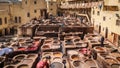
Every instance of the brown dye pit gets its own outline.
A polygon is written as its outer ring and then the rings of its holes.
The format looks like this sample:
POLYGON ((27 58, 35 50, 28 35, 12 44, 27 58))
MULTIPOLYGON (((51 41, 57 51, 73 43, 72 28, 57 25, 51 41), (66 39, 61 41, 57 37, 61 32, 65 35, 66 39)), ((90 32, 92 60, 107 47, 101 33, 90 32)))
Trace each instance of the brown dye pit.
POLYGON ((58 40, 58 38, 56 37, 52 38, 55 40, 58 40))
POLYGON ((101 53, 99 54, 103 57, 106 57, 107 55, 108 54, 101 53))
POLYGON ((120 53, 111 53, 111 56, 116 57, 120 57, 120 53))
POLYGON ((53 42, 50 40, 48 40, 43 43, 45 44, 53 42))
POLYGON ((49 53, 45 53, 42 55, 52 55, 49 53))
POLYGON ((94 38, 88 38, 88 40, 92 40, 94 38))
POLYGON ((57 41, 52 42, 57 44, 59 42, 57 41))
POLYGON ((113 48, 111 46, 107 45, 104 46, 107 48, 113 48))
POLYGON ((92 39, 91 43, 97 43, 97 41, 93 41, 92 39))
POLYGON ((98 35, 92 35, 92 37, 96 37, 98 35))
POLYGON ((118 62, 114 59, 110 58, 106 58, 105 61, 110 64, 116 64, 118 62))
POLYGON ((115 58, 120 62, 120 57, 115 58))
POLYGON ((65 46, 75 46, 72 44, 65 44, 65 46))
POLYGON ((29 68, 29 66, 25 64, 21 65, 16 68, 29 68))
POLYGON ((26 42, 28 42, 28 43, 33 41, 31 39, 27 39, 26 42))
POLYGON ((57 52, 52 54, 56 57, 61 57, 62 56, 61 53, 57 52))
POLYGON ((28 63, 26 64, 33 62, 33 60, 31 59, 24 59, 22 63, 28 63))
POLYGON ((95 67, 96 65, 94 61, 92 60, 87 60, 86 63, 88 65, 91 67, 95 67))
POLYGON ((67 39, 66 42, 71 42, 73 40, 71 39, 67 39))
POLYGON ((104 49, 100 47, 98 47, 94 48, 100 51, 104 51, 104 49))
POLYGON ((36 56, 31 54, 30 54, 26 57, 29 58, 34 58, 36 56))
POLYGON ((71 58, 73 60, 79 60, 79 56, 77 55, 72 55, 71 58))
POLYGON ((79 42, 81 40, 79 39, 75 39, 74 42, 79 42))
POLYGON ((24 39, 20 39, 19 42, 24 42, 25 40, 24 39))
POLYGON ((7 68, 16 68, 13 66, 6 66, 8 67, 4 67, 7 68))
POLYGON ((78 46, 82 45, 82 43, 76 43, 76 46, 78 46))
POLYGON ((17 59, 21 60, 25 58, 25 56, 23 55, 18 55, 20 56, 15 56, 15 59, 17 59))
POLYGON ((53 38, 52 38, 48 38, 44 40, 49 41, 53 40, 53 38))
POLYGON ((50 48, 49 45, 44 45, 43 48, 50 48))
POLYGON ((79 67, 80 65, 80 61, 74 61, 73 64, 75 67, 79 67))
POLYGON ((68 39, 72 38, 70 36, 66 36, 65 38, 70 38, 68 39))

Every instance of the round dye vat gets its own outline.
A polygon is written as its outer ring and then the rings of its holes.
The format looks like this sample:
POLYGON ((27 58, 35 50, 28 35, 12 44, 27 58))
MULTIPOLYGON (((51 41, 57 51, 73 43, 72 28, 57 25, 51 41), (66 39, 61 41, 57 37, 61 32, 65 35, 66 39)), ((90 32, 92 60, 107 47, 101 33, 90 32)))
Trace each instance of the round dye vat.
POLYGON ((26 64, 21 64, 23 65, 20 65, 16 68, 28 68, 30 67, 26 64))
POLYGON ((79 56, 77 55, 71 55, 71 60, 79 60, 79 56))
POLYGON ((25 54, 21 54, 16 56, 12 59, 14 60, 19 59, 17 60, 21 60, 25 58, 27 56, 25 54))
POLYGON ((51 68, 64 68, 64 64, 63 64, 59 62, 54 62, 51 64, 51 68))
POLYGON ((16 67, 12 65, 8 65, 3 68, 14 68, 16 67))
POLYGON ((77 68, 81 66, 81 65, 80 61, 73 61, 73 66, 76 68, 77 66, 77 68))

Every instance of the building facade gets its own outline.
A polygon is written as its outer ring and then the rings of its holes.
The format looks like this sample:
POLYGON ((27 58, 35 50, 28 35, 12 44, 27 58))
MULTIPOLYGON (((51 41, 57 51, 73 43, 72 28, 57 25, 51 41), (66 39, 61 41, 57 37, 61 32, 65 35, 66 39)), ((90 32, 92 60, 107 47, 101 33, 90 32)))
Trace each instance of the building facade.
POLYGON ((57 14, 57 8, 58 10, 57 6, 57 2, 53 0, 48 0, 47 3, 47 10, 48 14, 53 14, 51 15, 56 16, 57 14))
POLYGON ((91 8, 94 6, 98 6, 101 1, 102 0, 64 0, 66 1, 62 1, 61 4, 60 8, 63 13, 68 14, 74 14, 72 15, 77 14, 87 14, 90 18, 91 14, 91 8))
POLYGON ((36 18, 45 18, 46 12, 47 14, 47 10, 46 7, 47 9, 46 1, 44 0, 24 0, 20 1, 16 0, 8 0, 10 1, 6 0, 0 0, 0 33, 1 37, 3 35, 12 35, 17 33, 17 28, 22 24, 30 21, 31 19, 36 18))
POLYGON ((101 34, 106 38, 117 46, 120 46, 120 30, 119 32, 120 26, 120 0, 104 0, 102 4, 96 7, 93 7, 91 10, 91 21, 94 25, 96 31, 97 31, 101 34))

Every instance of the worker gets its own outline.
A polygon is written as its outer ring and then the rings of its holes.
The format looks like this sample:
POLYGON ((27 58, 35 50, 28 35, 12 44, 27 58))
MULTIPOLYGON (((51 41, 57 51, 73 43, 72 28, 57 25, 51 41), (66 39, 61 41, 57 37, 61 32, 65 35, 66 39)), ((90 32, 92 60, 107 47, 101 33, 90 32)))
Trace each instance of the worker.
POLYGON ((47 57, 43 57, 45 58, 41 58, 43 59, 39 62, 38 63, 36 67, 37 68, 49 68, 48 58, 47 57))
POLYGON ((104 47, 104 37, 102 35, 101 39, 100 43, 101 41, 101 46, 104 47))
POLYGON ((87 48, 82 48, 82 50, 81 51, 83 55, 89 58, 91 57, 91 50, 87 48))

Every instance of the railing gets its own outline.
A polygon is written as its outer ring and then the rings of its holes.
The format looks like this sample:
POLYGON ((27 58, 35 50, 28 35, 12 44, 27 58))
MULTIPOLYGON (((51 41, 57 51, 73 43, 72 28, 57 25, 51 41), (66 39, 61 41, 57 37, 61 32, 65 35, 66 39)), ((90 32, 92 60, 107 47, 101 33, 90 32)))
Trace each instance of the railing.
POLYGON ((76 3, 74 4, 62 3, 60 7, 62 9, 73 9, 84 8, 88 8, 95 7, 96 5, 96 7, 100 5, 102 5, 103 1, 98 1, 100 2, 96 2, 84 3, 76 3))

